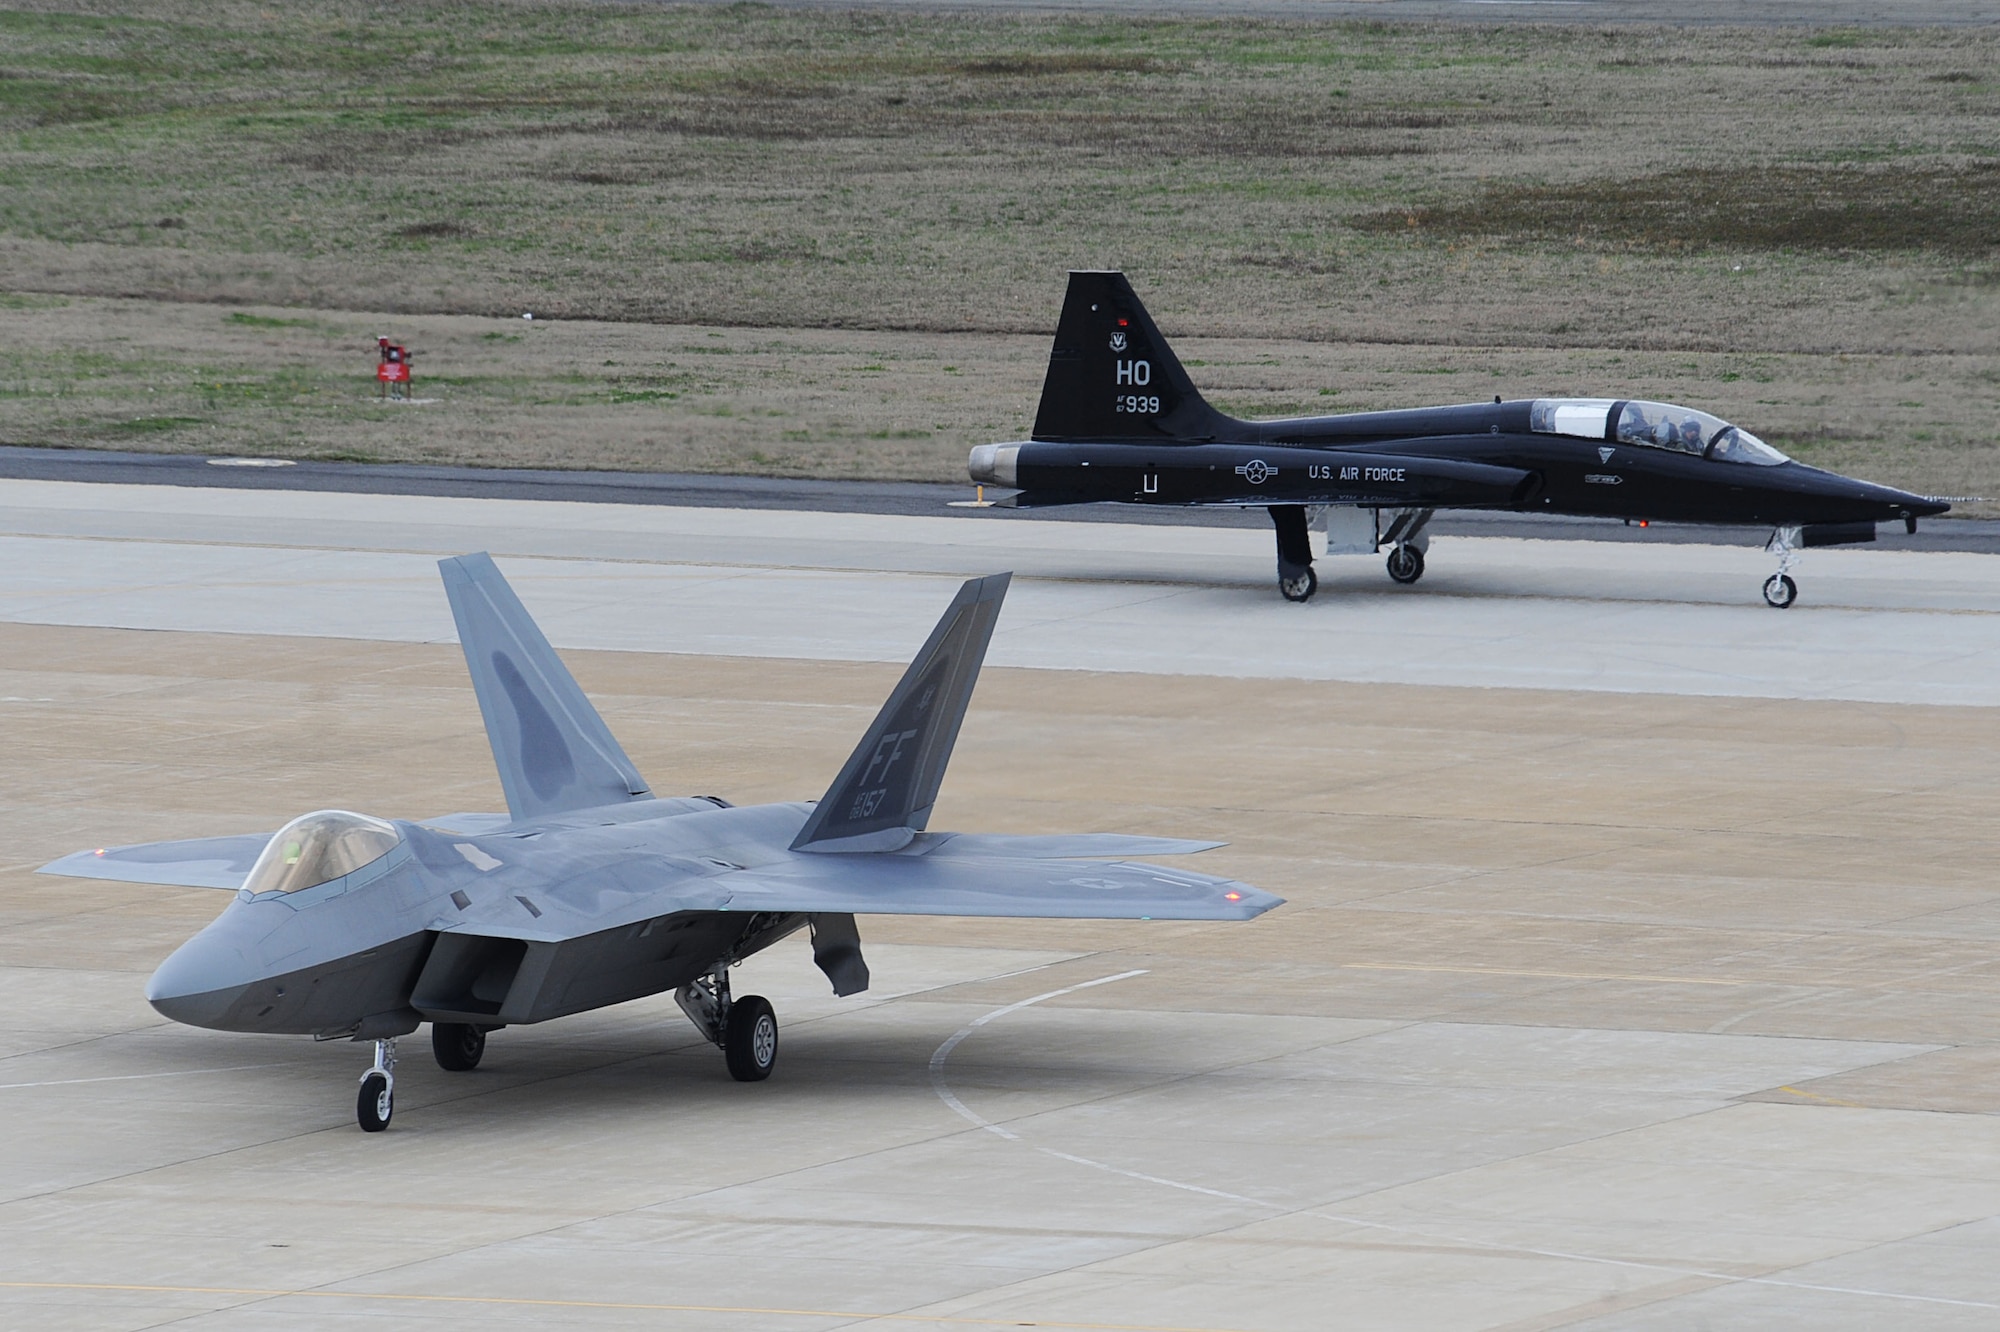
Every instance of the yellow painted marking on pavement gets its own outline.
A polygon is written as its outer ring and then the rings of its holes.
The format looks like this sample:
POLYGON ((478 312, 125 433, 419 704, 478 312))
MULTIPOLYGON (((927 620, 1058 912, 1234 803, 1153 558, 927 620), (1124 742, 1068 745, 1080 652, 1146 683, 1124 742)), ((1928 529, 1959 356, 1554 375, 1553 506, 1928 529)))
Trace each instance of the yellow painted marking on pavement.
POLYGON ((1782 1092, 1833 1105, 1851 1108, 1871 1108, 1860 1103, 1824 1095, 1800 1089, 1786 1084, 1777 1089, 1782 1092))
POLYGON ((748 1315, 805 1319, 871 1320, 987 1327, 1027 1327, 1071 1330, 1075 1332, 1228 1332, 1232 1330, 1186 1326, 1066 1321, 1028 1318, 989 1318, 913 1313, 896 1313, 659 1303, 571 1300, 468 1295, 360 1292, 319 1289, 273 1289, 139 1284, 0 1281, 0 1289, 116 1293, 143 1293, 232 1296, 259 1298, 305 1298, 549 1308, 748 1315))
POLYGON ((1612 980, 1671 984, 1739 987, 1753 982, 1709 978, 1613 973, 1580 973, 1540 970, 1528 970, 1462 966, 1458 967, 1412 964, 1366 963, 1347 963, 1341 965, 1346 969, 1497 975, 1536 978, 1589 980, 1612 980))

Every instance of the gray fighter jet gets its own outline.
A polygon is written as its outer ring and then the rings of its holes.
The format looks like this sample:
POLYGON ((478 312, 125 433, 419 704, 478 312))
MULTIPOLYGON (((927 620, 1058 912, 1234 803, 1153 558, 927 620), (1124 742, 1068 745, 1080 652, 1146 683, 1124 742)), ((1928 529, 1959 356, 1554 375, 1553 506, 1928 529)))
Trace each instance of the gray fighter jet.
POLYGON ((730 966, 804 928, 836 995, 853 995, 870 983, 854 916, 864 914, 1079 918, 1243 920, 1279 905, 1281 899, 1239 882, 1147 864, 1078 859, 1192 853, 1221 843, 1124 835, 1006 836, 925 830, 1011 576, 967 581, 820 802, 733 807, 720 797, 656 797, 486 554, 443 560, 440 565, 509 810, 413 822, 328 810, 303 815, 273 834, 210 838, 83 851, 42 867, 49 874, 234 890, 235 901, 160 966, 147 987, 148 1001, 169 1019, 213 1029, 374 1042, 374 1063, 362 1076, 356 1115, 364 1131, 385 1129, 392 1115, 397 1039, 429 1021, 435 1058, 447 1071, 474 1069, 490 1032, 669 991, 739 1081, 764 1080, 774 1068, 779 1027, 764 997, 731 995, 730 966))

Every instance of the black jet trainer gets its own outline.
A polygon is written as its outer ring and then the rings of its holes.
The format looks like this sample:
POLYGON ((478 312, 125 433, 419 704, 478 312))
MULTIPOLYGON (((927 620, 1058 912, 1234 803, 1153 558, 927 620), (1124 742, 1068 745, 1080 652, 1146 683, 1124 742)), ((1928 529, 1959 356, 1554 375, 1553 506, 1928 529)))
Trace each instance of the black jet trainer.
POLYGON ((1877 522, 1900 521, 1912 532, 1918 519, 1948 511, 1944 501, 1837 475, 1796 462, 1748 432, 1700 410, 1643 400, 1551 398, 1259 421, 1233 419, 1206 404, 1121 272, 1072 271, 1031 440, 974 447, 968 466, 973 481, 1019 491, 997 503, 1022 508, 1099 502, 1267 507, 1276 527, 1279 587, 1289 600, 1306 601, 1316 589, 1308 510, 1322 505, 1337 518, 1341 549, 1390 549, 1387 572, 1400 584, 1422 577, 1429 519, 1437 509, 1485 509, 1698 524, 1770 525, 1779 567, 1763 587, 1769 605, 1787 608, 1798 594, 1790 572, 1800 548, 1873 541, 1877 522))

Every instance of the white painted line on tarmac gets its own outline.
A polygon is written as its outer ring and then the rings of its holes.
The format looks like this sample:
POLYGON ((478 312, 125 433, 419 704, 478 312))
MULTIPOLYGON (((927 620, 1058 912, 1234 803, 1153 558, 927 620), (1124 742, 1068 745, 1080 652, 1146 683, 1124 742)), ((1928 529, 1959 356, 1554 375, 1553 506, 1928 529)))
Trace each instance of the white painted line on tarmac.
POLYGON ((1050 999, 1148 973, 1137 969, 1046 992, 993 1010, 962 1027, 938 1047, 928 1063, 933 1089, 948 1108, 980 1129, 1050 1157, 1106 1173, 1260 1209, 1281 1216, 1305 1216, 1397 1236, 1425 1244, 1447 1244, 1495 1253, 1584 1263, 1714 1281, 1720 1285, 1743 1284, 1927 1305, 2000 1311, 2000 1303, 1791 1280, 1773 1276, 1745 1276, 1693 1267, 1499 1243, 1281 1203, 1144 1173, 1035 1144, 967 1107, 945 1082, 945 1066, 950 1053, 977 1030, 1001 1018, 1050 999))
POLYGON ((0 1090, 22 1089, 135 1080, 180 1077, 227 1072, 291 1066, 289 1060, 261 1063, 143 1074, 118 1075, 0 1084, 0 1090))

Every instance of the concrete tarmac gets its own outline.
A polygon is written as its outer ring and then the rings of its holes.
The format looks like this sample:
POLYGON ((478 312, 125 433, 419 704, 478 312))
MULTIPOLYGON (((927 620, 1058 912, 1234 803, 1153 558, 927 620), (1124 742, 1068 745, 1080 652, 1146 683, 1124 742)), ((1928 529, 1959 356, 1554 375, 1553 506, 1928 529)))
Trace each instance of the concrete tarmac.
POLYGON ((0 1324, 35 1328, 577 1326, 672 1328, 1989 1328, 2000 1315, 1999 713, 1990 695, 1997 561, 1968 553, 1812 551, 1794 611, 1756 603, 1763 558, 1734 549, 1440 539, 1424 584, 1391 590, 1375 560, 1348 562, 1308 607, 1277 602, 1262 533, 687 509, 0 483, 0 798, 7 812, 0 927, 0 1324), (875 989, 836 1001, 796 939, 745 965, 737 989, 772 996, 785 1032, 777 1076, 738 1086, 666 998, 494 1035, 481 1071, 447 1075, 406 1040, 395 1125, 374 1137, 351 1123, 360 1047, 202 1032, 162 1021, 142 1003, 144 974, 219 907, 220 893, 39 878, 32 866, 92 843, 259 830, 321 805, 409 816, 497 806, 498 790, 431 561, 494 548, 654 786, 745 801, 814 796, 838 767, 959 575, 1022 569, 933 825, 1001 831, 1124 830, 1229 838, 1192 864, 1279 891, 1290 904, 1247 925, 863 920, 875 989))

